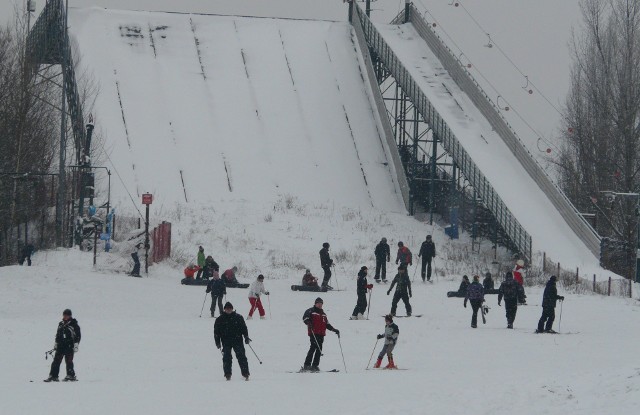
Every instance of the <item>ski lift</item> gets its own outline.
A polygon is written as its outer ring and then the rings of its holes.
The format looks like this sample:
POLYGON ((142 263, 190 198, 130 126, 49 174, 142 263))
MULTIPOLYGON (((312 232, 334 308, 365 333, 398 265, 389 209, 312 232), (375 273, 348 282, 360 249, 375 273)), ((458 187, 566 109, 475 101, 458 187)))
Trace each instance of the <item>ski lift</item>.
POLYGON ((549 147, 548 147, 545 149, 544 150, 540 148, 540 142, 543 141, 542 137, 538 137, 537 143, 536 144, 539 151, 545 153, 550 154, 552 151, 553 150, 549 147))
POLYGON ((462 64, 462 58, 464 56, 465 60, 466 58, 467 64, 465 65, 463 64, 465 66, 468 68, 471 68, 472 66, 471 62, 470 61, 466 56, 463 51, 458 57, 459 62, 462 64))
POLYGON ((488 38, 488 43, 484 45, 485 47, 489 48, 493 48, 493 43, 492 41, 489 33, 486 34, 488 38))
POLYGON ((501 110, 508 111, 510 110, 509 106, 500 107, 500 99, 502 98, 504 102, 504 98, 501 97, 501 95, 498 95, 496 102, 497 105, 501 110))
POLYGON ((452 4, 454 7, 458 7, 459 6, 459 2, 458 2, 454 0, 452 0, 451 3, 447 4, 451 6, 452 4))
POLYGON ((521 88, 524 90, 530 94, 530 95, 533 94, 533 90, 529 88, 530 82, 527 75, 525 75, 526 84, 521 88))

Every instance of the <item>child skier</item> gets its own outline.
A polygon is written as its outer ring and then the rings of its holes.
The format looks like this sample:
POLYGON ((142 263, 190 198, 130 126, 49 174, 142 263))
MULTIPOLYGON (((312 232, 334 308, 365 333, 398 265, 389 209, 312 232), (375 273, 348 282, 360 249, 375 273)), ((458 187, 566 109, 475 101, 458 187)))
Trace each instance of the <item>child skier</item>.
POLYGON ((253 319, 251 318, 256 308, 258 308, 260 319, 265 319, 265 312, 260 298, 260 294, 264 293, 265 295, 269 295, 269 292, 265 290, 264 283, 264 277, 261 273, 257 278, 257 280, 252 283, 249 289, 248 297, 251 305, 247 320, 253 319))
POLYGON ((383 358, 386 354, 388 358, 388 364, 384 369, 397 369, 397 366, 395 366, 392 353, 396 345, 399 334, 399 329, 397 325, 393 323, 393 316, 389 314, 385 316, 385 330, 384 334, 379 334, 376 339, 385 339, 383 347, 373 368, 380 368, 383 358))

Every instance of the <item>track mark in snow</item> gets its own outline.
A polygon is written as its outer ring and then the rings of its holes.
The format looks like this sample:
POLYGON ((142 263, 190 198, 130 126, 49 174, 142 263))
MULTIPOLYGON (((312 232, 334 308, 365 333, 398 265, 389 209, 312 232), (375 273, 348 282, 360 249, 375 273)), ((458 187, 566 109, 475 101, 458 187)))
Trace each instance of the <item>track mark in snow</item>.
POLYGON ((228 186, 230 192, 233 192, 231 180, 230 168, 226 160, 226 158, 224 154, 222 154, 222 157, 225 170, 227 178, 228 186))
POLYGON ((197 55, 201 70, 201 74, 202 74, 204 80, 206 80, 207 79, 205 71, 202 60, 200 49, 200 44, 199 40, 196 35, 195 29, 195 25, 193 22, 192 18, 190 18, 190 24, 192 32, 194 37, 194 41, 197 55))
POLYGON ((286 63, 294 91, 297 93, 297 90, 293 76, 290 63, 286 52, 286 48, 284 42, 281 31, 282 30, 278 29, 278 33, 280 38, 283 52, 286 63))
POLYGON ((181 182, 182 182, 182 186, 184 194, 185 202, 189 203, 188 202, 188 199, 185 184, 183 174, 183 170, 179 170, 181 182))
POLYGON ((149 33, 150 43, 153 50, 154 56, 155 57, 157 57, 156 49, 154 40, 153 35, 153 27, 152 29, 150 22, 148 28, 149 29, 149 33))
MULTIPOLYGON (((123 105, 120 90, 119 83, 117 79, 117 71, 118 70, 114 69, 114 75, 116 78, 115 83, 120 107, 121 111, 122 118, 125 131, 125 134, 127 141, 129 149, 131 150, 131 143, 128 131, 123 105)), ((134 169, 135 171, 135 166, 134 169)))

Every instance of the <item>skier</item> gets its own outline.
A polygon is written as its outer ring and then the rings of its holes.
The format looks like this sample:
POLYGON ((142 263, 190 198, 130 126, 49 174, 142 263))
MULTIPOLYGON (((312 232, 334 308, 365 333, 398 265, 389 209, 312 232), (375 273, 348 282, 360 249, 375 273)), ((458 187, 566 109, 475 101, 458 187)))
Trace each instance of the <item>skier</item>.
POLYGON ((200 272, 200 267, 196 266, 192 263, 190 263, 184 270, 184 272, 185 278, 192 279, 193 279, 196 272, 200 272))
POLYGON ((219 314, 222 315, 223 313, 222 299, 226 294, 226 287, 224 283, 220 278, 218 271, 213 271, 212 278, 209 282, 206 289, 206 293, 211 293, 212 300, 210 309, 212 318, 215 318, 215 308, 217 304, 219 310, 219 314))
POLYGON ((317 278, 312 275, 310 269, 306 269, 306 271, 302 279, 302 286, 305 287, 318 287, 318 283, 317 278))
POLYGON ((62 320, 59 324, 56 332, 54 348, 55 352, 49 376, 44 382, 57 382, 61 363, 64 357, 66 365, 66 371, 67 375, 63 381, 73 381, 77 380, 75 374, 73 361, 74 353, 78 352, 79 345, 81 338, 81 331, 79 326, 77 320, 72 317, 72 313, 70 309, 65 309, 63 312, 62 320))
POLYGON ((22 248, 21 255, 19 259, 19 264, 21 267, 24 263, 26 259, 27 265, 30 266, 32 265, 31 256, 35 250, 33 244, 29 243, 22 248))
POLYGON ((383 348, 379 354, 376 362, 373 367, 376 368, 380 368, 383 359, 386 353, 388 359, 388 363, 385 369, 398 369, 394 362, 392 353, 396 345, 399 334, 399 328, 393 321, 393 315, 385 315, 385 333, 377 335, 377 339, 385 339, 383 348))
POLYGON ((490 272, 487 272, 483 281, 483 287, 485 291, 488 290, 494 290, 494 281, 490 272))
POLYGON ((542 309, 543 307, 542 315, 538 323, 538 327, 535 333, 556 333, 552 328, 555 317, 555 309, 557 300, 564 301, 564 296, 559 296, 557 293, 557 289, 556 284, 557 278, 555 275, 550 277, 550 278, 546 285, 543 296, 542 309))
POLYGON ((398 241, 398 246, 397 257, 395 263, 398 264, 407 266, 411 266, 412 264, 412 254, 410 250, 405 246, 404 245, 402 241, 400 241, 399 243, 398 241))
POLYGON ((357 283, 357 303, 351 316, 349 320, 365 320, 363 314, 366 310, 367 306, 367 297, 366 299, 367 290, 371 290, 373 288, 373 284, 368 284, 367 279, 368 268, 366 266, 362 266, 358 274, 357 283))
POLYGON ((303 316, 303 322, 307 325, 310 342, 310 347, 305 360, 302 370, 307 371, 318 372, 320 359, 322 352, 323 342, 327 329, 336 333, 337 336, 340 337, 340 331, 336 329, 328 322, 328 318, 323 310, 323 301, 319 296, 315 301, 314 306, 306 310, 303 316))
POLYGON ((479 276, 475 275, 473 278, 473 282, 469 285, 464 302, 464 307, 467 308, 467 301, 470 301, 473 312, 472 316, 471 325, 472 328, 477 328, 477 317, 478 311, 482 305, 484 301, 484 289, 482 285, 479 281, 479 276))
POLYGON ((144 251, 144 245, 141 241, 140 243, 136 244, 134 248, 134 250, 131 254, 131 256, 134 262, 134 265, 132 270, 129 275, 136 277, 141 277, 140 272, 140 256, 143 255, 144 251))
POLYGON ((331 268, 334 264, 333 260, 330 258, 329 251, 330 246, 328 242, 323 243, 323 248, 319 251, 320 257, 321 266, 324 272, 324 277, 322 283, 322 287, 326 287, 328 289, 333 289, 333 287, 329 286, 328 283, 332 275, 331 268))
POLYGON ((376 262, 375 281, 380 283, 380 278, 382 274, 382 281, 386 283, 386 262, 390 262, 390 248, 385 237, 383 237, 376 247, 374 251, 376 262))
POLYGON ((224 281, 225 285, 231 287, 236 285, 239 283, 235 276, 236 273, 238 269, 235 265, 230 269, 228 269, 222 274, 221 279, 224 281))
POLYGON ((214 324, 214 338, 216 346, 219 350, 222 346, 224 375, 227 381, 231 380, 232 370, 232 350, 234 351, 240 367, 242 376, 248 381, 250 374, 244 346, 242 341, 244 336, 244 343, 248 345, 252 341, 248 336, 248 330, 243 317, 239 314, 235 312, 231 303, 227 302, 224 306, 224 311, 214 324))
POLYGON ((421 276, 424 283, 426 276, 426 281, 430 281, 432 270, 432 265, 431 267, 432 260, 436 255, 436 250, 435 245, 432 239, 431 235, 427 235, 426 240, 422 243, 418 257, 422 257, 422 261, 421 276))
POLYGON ((252 318, 253 313, 257 307, 258 308, 260 319, 265 319, 265 312, 260 298, 260 294, 264 293, 265 295, 269 295, 269 292, 265 290, 264 283, 264 277, 261 273, 254 282, 250 285, 248 296, 251 306, 247 320, 253 319, 252 318))
POLYGON ((512 270, 513 278, 523 289, 523 296, 519 300, 520 304, 526 305, 526 295, 524 295, 524 285, 523 287, 524 279, 524 268, 525 262, 521 259, 517 260, 513 272, 512 270))
POLYGON ((196 279, 200 279, 204 268, 206 259, 205 257, 204 248, 200 245, 199 248, 197 256, 197 266, 199 267, 196 279))
POLYGON ((523 298, 524 294, 522 286, 515 281, 511 272, 507 272, 505 276, 505 281, 499 286, 498 303, 499 307, 504 296, 506 316, 508 325, 507 328, 513 329, 513 324, 517 313, 518 301, 523 298))
POLYGON ((218 263, 214 260, 212 256, 211 257, 210 255, 206 257, 205 262, 203 267, 203 271, 202 278, 206 280, 208 280, 213 277, 213 273, 219 271, 219 267, 218 263))
POLYGON ((395 277, 387 293, 389 295, 394 286, 397 284, 396 290, 393 297, 391 311, 390 315, 395 316, 397 305, 401 298, 403 301, 406 309, 407 317, 411 316, 412 308, 409 302, 409 298, 412 298, 411 283, 407 273, 406 265, 401 265, 398 269, 398 273, 395 277))

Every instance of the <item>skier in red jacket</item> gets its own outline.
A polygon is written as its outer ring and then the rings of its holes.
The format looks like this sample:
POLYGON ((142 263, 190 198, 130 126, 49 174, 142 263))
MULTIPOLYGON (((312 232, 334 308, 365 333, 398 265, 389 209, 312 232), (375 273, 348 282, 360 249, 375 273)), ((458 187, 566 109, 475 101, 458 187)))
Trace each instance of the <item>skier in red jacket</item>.
POLYGON ((328 322, 328 318, 323 310, 323 300, 318 297, 315 301, 314 307, 307 309, 303 316, 303 321, 307 326, 310 343, 310 347, 306 357, 302 371, 310 371, 315 372, 319 371, 319 364, 322 353, 322 346, 327 329, 334 332, 340 337, 340 332, 336 329, 328 322))

